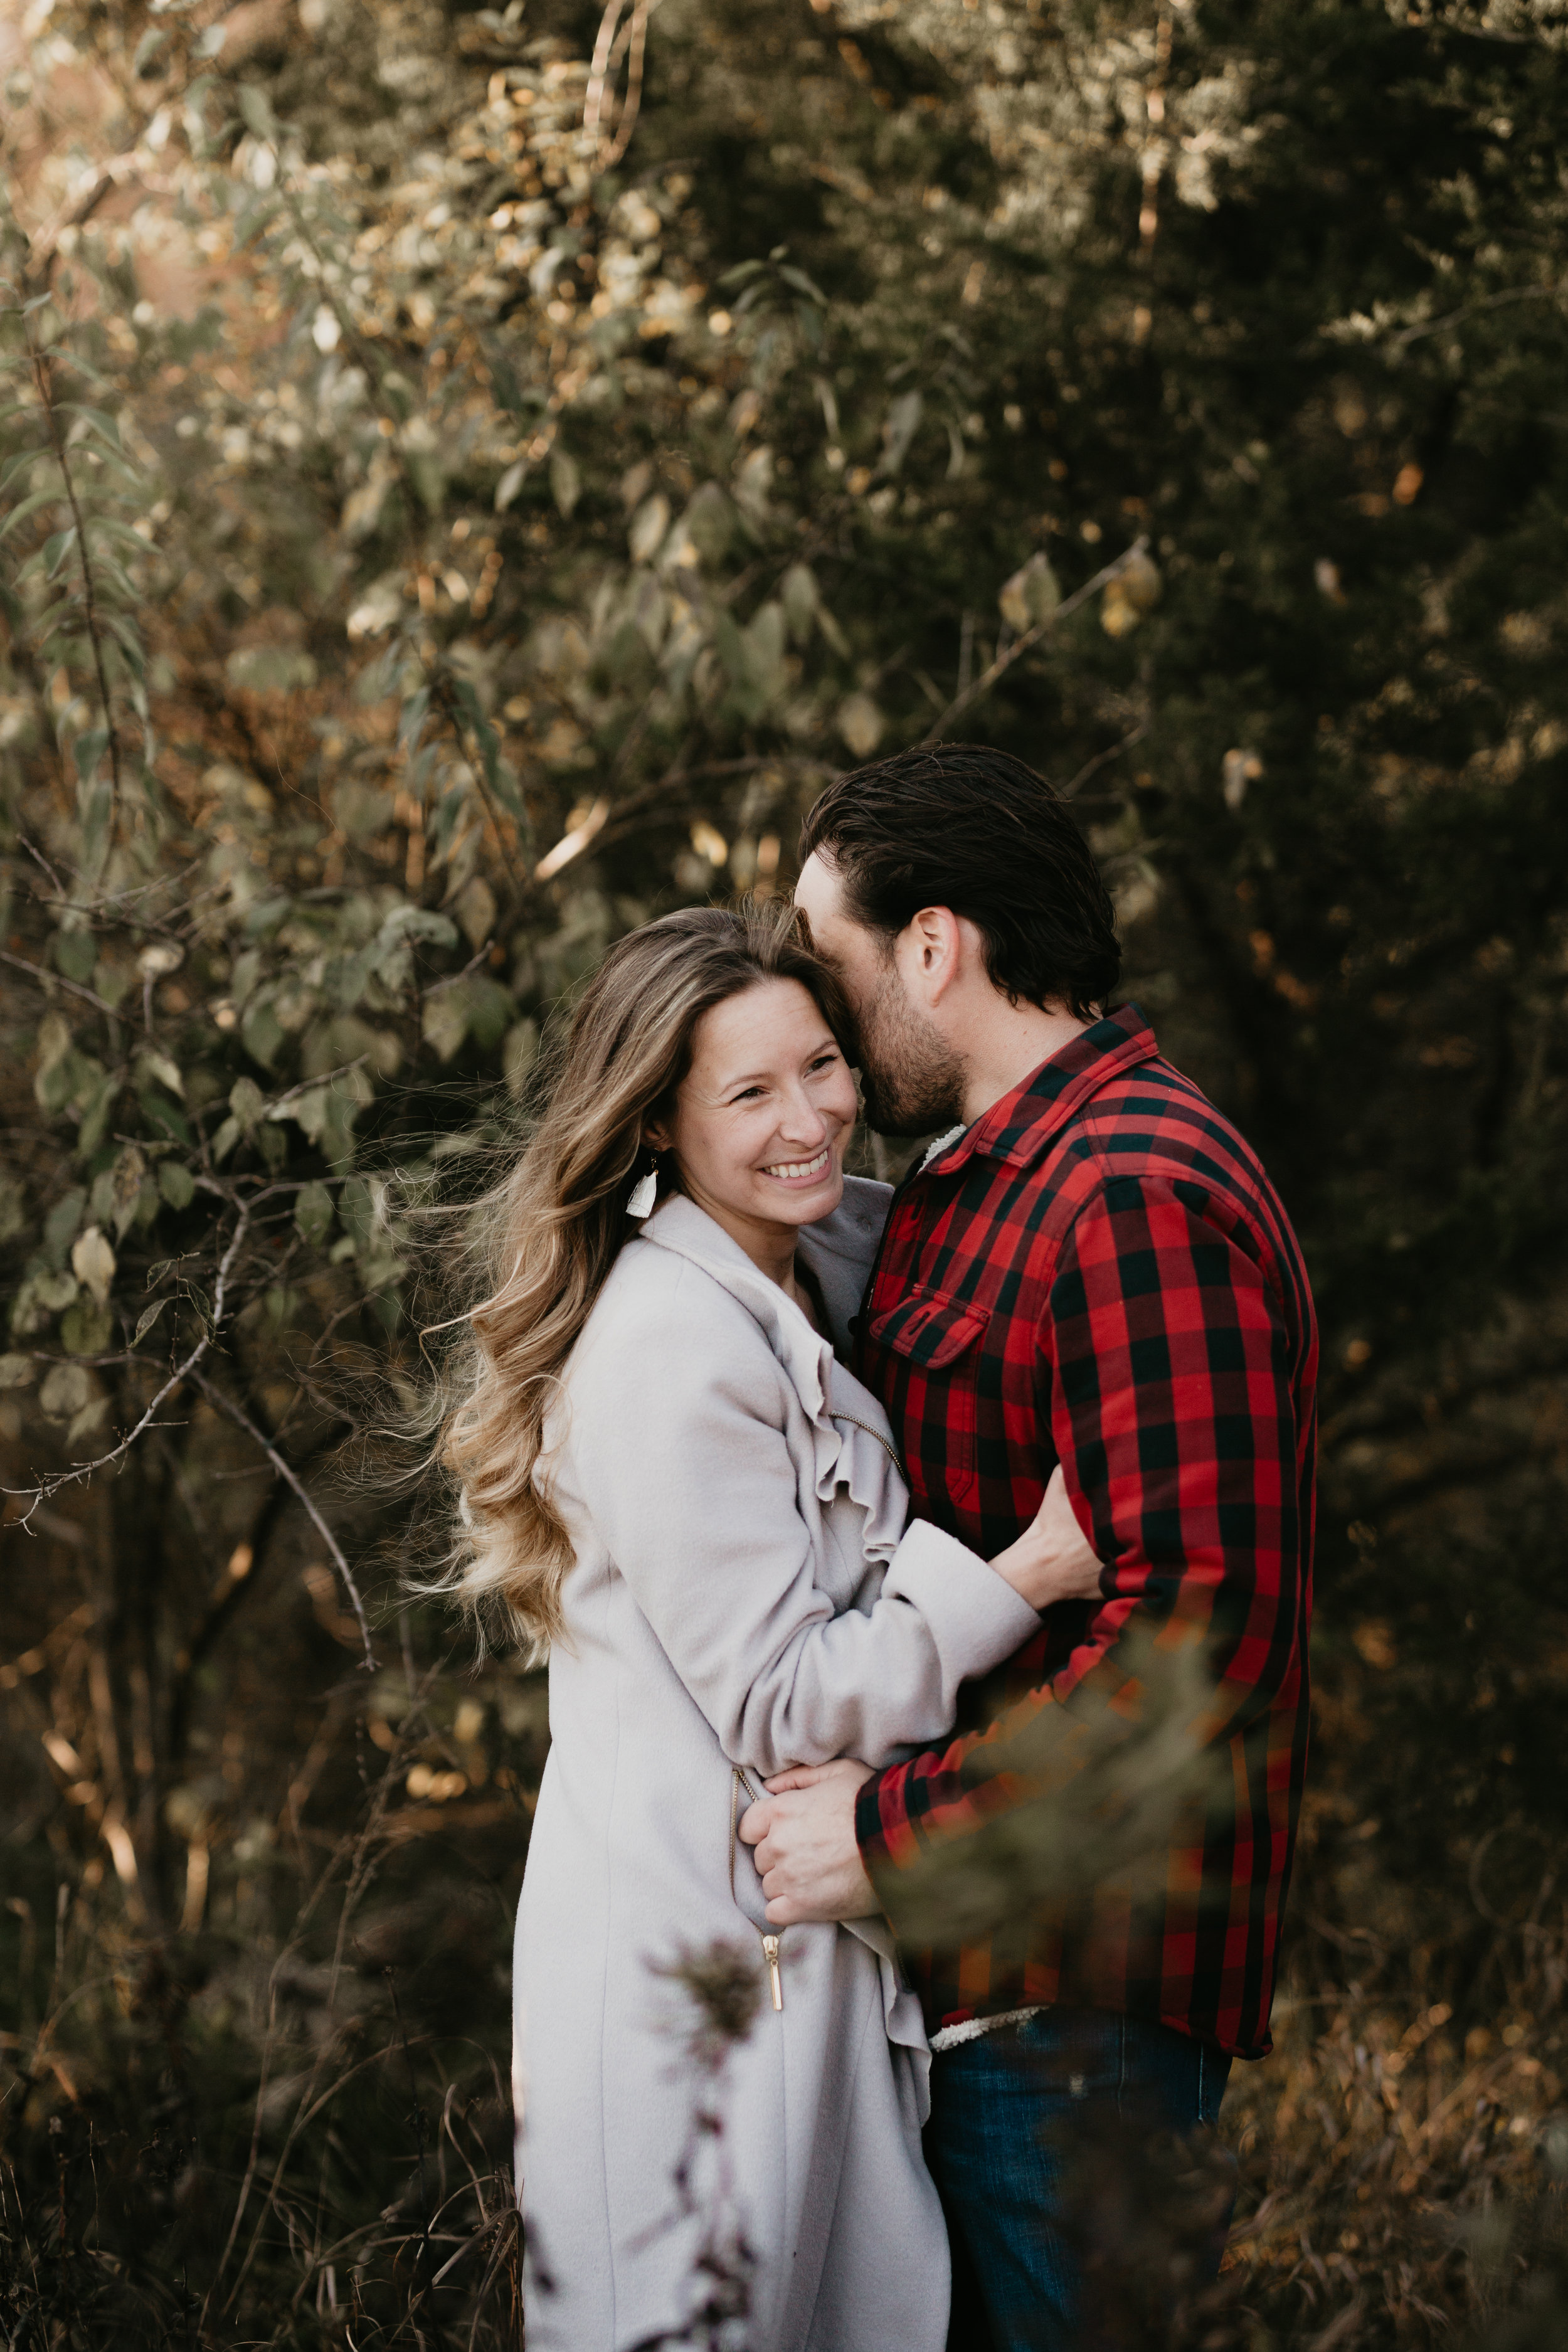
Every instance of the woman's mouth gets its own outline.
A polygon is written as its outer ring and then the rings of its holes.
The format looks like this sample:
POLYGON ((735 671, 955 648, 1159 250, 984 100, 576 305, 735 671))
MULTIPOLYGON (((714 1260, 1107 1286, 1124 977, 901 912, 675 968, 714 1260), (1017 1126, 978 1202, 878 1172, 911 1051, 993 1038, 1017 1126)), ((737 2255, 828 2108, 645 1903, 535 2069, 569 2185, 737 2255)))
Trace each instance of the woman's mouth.
POLYGON ((825 1145, 820 1151, 808 1160, 766 1165, 763 1172, 778 1181, 793 1183, 809 1182, 827 1173, 832 1164, 832 1147, 825 1145))

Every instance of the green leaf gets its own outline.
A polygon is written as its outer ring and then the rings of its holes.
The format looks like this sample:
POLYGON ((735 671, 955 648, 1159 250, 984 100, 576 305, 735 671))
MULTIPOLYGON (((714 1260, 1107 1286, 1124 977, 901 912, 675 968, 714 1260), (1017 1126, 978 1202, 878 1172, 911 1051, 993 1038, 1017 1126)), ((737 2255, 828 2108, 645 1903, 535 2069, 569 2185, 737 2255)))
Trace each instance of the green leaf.
POLYGON ((309 655, 281 647, 266 646, 237 649, 228 656, 225 669, 231 683, 247 691, 281 691, 308 690, 317 683, 317 665, 309 655))
POLYGON ((155 1049, 143 1048, 138 1057, 140 1069, 149 1074, 171 1092, 183 1098, 184 1092, 184 1080, 179 1068, 170 1056, 155 1049))
POLYGON ((108 1305, 82 1296, 64 1315, 60 1328, 61 1342, 68 1354, 79 1356, 92 1356, 105 1354, 112 1347, 114 1333, 111 1312, 108 1305))
POLYGON ((580 498, 583 486, 581 469, 576 460, 567 452, 557 449, 552 453, 549 468, 552 491, 556 506, 563 520, 569 520, 580 498))
POLYGON ((98 944, 93 933, 84 930, 57 932, 53 945, 54 961, 58 969, 68 978, 81 983, 89 981, 98 959, 98 944))
POLYGON ((339 1202, 339 1213, 346 1233, 352 1237, 357 1249, 365 1249, 372 1240, 375 1223, 375 1196, 369 1182, 363 1177, 354 1177, 342 1187, 339 1202))
POLYGON ((916 389, 900 395, 892 402, 883 426, 883 454, 880 469, 889 475, 896 475, 900 470, 921 421, 924 406, 922 394, 916 389))
POLYGON ((421 1033, 425 1042, 431 1045, 442 1062, 450 1061, 464 1043, 468 1028, 469 1002, 467 983, 458 982, 426 997, 421 1012, 421 1033))
MULTIPOLYGON (((136 1213, 146 1172, 146 1160, 139 1146, 132 1143, 122 1147, 109 1172, 109 1211, 113 1222, 117 1237, 121 1236, 136 1213)), ((94 1206, 98 1204, 98 1192, 95 1185, 94 1206)))
POLYGON ((700 559, 709 565, 719 562, 732 541, 737 520, 731 502, 719 484, 710 480, 696 490, 685 515, 685 530, 700 559))
POLYGON ((143 1116, 153 1133, 188 1148, 193 1142, 194 1139, 189 1122, 178 1108, 163 1097, 142 1090, 138 1098, 143 1116))
POLYGON ((267 1068, 271 1066, 284 1042, 284 1033, 270 1003, 262 1002, 248 1008, 241 1024, 241 1038, 247 1051, 252 1058, 267 1068))
POLYGON ((241 1076, 233 1086, 228 1097, 230 1111, 246 1133, 249 1133, 261 1118, 266 1111, 266 1098, 257 1083, 247 1076, 241 1076))
POLYGON ((110 823, 113 806, 112 779, 105 776, 85 791, 81 827, 81 866, 84 876, 96 881, 108 853, 110 823))
POLYGON ((4 541, 26 517, 46 504, 62 502, 64 495, 62 488, 57 488, 33 493, 20 503, 0 525, 0 541, 4 541))
POLYGON ((171 1301, 166 1296, 144 1309, 136 1325, 132 1344, 133 1348, 139 1346, 143 1339, 157 1322, 171 1301))
MULTIPOLYGON (((79 782, 85 785, 89 782, 109 743, 108 728, 99 727, 86 730, 76 739, 72 746, 72 754, 79 782)), ((70 976, 85 978, 86 974, 74 973, 70 976)))
POLYGON ((780 278, 822 309, 827 308, 827 298, 805 273, 795 266, 785 264, 779 268, 780 278))
POLYGON ((87 1192, 74 1187, 59 1199, 46 1217, 42 1236, 44 1252, 49 1265, 57 1271, 63 1270, 69 1249, 77 1234, 87 1203, 87 1192))
POLYGON ((195 1180, 190 1171, 176 1160, 165 1159, 159 1163, 157 1174, 158 1188, 164 1201, 177 1212, 188 1207, 195 1194, 195 1180))
POLYGON ((277 119, 266 92, 258 83, 245 82, 240 85, 236 94, 240 114, 247 129, 258 139, 270 139, 277 130, 277 119))
POLYGON ((4 492, 19 475, 49 453, 46 446, 36 448, 24 449, 11 456, 0 469, 0 493, 4 492))
POLYGON ((399 749, 405 751, 417 741, 429 710, 431 693, 429 687, 422 687, 404 703, 399 716, 397 740, 399 749))
POLYGON ((516 1019, 518 1007, 508 988, 483 972, 471 975, 465 984, 468 997, 468 1029, 476 1043, 487 1053, 498 1047, 516 1019))
POLYGON ((79 1098, 82 1118, 76 1142, 76 1156, 84 1160, 90 1160, 100 1149, 120 1090, 120 1082, 114 1075, 104 1075, 95 1087, 79 1098))
POLYGON ((797 563, 789 568, 781 581, 779 593, 792 636, 797 645, 804 645, 809 637, 820 604, 818 586, 814 573, 806 564, 797 563))
POLYGON ((105 410, 75 402, 64 402, 57 404, 58 413, 70 415, 84 422, 108 443, 110 452, 117 457, 122 456, 119 425, 115 417, 105 410))
POLYGON ((323 1244, 335 1222, 335 1209, 331 1194, 325 1185, 318 1181, 305 1186, 299 1196, 296 1206, 295 1223, 301 1237, 309 1245, 318 1248, 323 1244))
POLYGON ((135 677, 139 681, 145 677, 145 652, 141 638, 130 622, 121 615, 110 613, 102 616, 106 626, 121 647, 135 677))

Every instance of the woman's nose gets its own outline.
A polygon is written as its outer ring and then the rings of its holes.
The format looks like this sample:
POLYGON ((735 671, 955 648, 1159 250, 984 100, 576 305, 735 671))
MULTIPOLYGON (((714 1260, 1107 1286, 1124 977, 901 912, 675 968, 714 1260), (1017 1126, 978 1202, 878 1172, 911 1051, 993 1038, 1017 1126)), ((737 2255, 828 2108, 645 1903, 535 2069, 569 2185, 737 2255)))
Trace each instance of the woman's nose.
POLYGON ((826 1139, 830 1129, 821 1111, 805 1092, 802 1090, 792 1097, 785 1106, 780 1122, 781 1132, 793 1141, 809 1143, 815 1150, 826 1139))

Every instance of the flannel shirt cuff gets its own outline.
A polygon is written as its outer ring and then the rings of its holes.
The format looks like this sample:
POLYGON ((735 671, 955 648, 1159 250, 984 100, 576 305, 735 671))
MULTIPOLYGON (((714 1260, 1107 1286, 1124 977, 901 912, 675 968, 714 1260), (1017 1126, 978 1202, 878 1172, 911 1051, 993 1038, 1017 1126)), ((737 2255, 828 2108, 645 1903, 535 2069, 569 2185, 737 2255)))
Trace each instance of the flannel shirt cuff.
POLYGON ((877 1865, 886 1864, 889 1859, 883 1832, 881 1794, 884 1784, 895 1782, 902 1768, 894 1766, 863 1782, 857 1795, 855 1820, 856 1837, 869 1875, 877 1865))

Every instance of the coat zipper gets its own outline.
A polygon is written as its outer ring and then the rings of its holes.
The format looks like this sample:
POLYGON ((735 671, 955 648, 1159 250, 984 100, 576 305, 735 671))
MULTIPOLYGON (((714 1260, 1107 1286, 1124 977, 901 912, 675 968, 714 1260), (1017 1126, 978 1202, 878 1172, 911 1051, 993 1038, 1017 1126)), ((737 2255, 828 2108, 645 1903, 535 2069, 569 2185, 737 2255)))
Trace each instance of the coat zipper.
MULTIPOLYGON (((772 2005, 776 2013, 784 2009, 781 1961, 781 1935, 769 1931, 759 1931, 769 1980, 772 2005)), ((744 1791, 748 1803, 759 1801, 759 1793, 743 1768, 732 1766, 731 1845, 731 1871, 732 1896, 734 1849, 737 1820, 735 1789, 744 1791)), ((903 1475, 896 1451, 879 1431, 852 1414, 830 1412, 832 1419, 847 1423, 871 1435, 889 1456, 896 1471, 903 1475)))
MULTIPOLYGON (((784 2006, 780 1954, 781 1934, 759 1930, 764 1961, 768 1973, 772 2005, 775 2011, 782 2012, 784 2006)), ((759 1795, 747 1773, 741 1767, 732 1767, 731 1823, 731 1893, 733 1896, 733 1868, 737 1818, 735 1789, 744 1791, 748 1803, 759 1801, 759 1795)))

